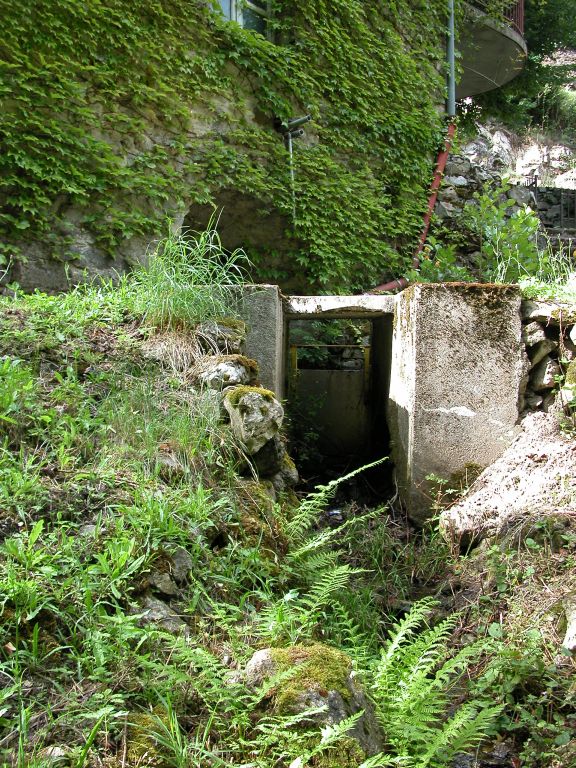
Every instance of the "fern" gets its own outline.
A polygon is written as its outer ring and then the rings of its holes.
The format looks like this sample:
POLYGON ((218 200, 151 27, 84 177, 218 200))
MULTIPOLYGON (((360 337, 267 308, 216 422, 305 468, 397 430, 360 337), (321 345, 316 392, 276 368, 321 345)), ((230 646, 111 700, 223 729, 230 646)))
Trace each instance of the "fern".
POLYGON ((332 639, 338 647, 354 660, 359 670, 366 670, 371 664, 373 660, 373 655, 370 651, 370 639, 360 628, 350 615, 346 607, 339 602, 335 602, 332 607, 336 632, 332 639))
POLYGON ((479 709, 469 702, 460 706, 446 723, 446 714, 450 704, 448 691, 459 679, 467 663, 478 657, 485 644, 472 646, 450 657, 449 640, 458 617, 449 617, 432 628, 426 623, 436 602, 428 597, 414 605, 408 615, 393 628, 377 668, 373 689, 378 718, 397 757, 414 760, 405 764, 419 768, 442 768, 448 765, 454 755, 470 748, 483 738, 490 725, 501 711, 501 707, 487 707, 479 709))
POLYGON ((386 461, 388 457, 384 457, 376 461, 356 469, 346 475, 331 481, 327 485, 318 485, 316 491, 309 494, 301 503, 297 513, 286 525, 285 532, 289 539, 298 544, 302 543, 305 535, 316 521, 319 515, 334 496, 339 485, 351 479, 366 470, 377 466, 386 461))
POLYGON ((312 638, 323 616, 323 612, 336 601, 336 595, 347 587, 350 576, 362 572, 347 565, 338 565, 320 573, 308 593, 301 595, 295 590, 286 593, 282 598, 263 609, 258 617, 256 629, 259 636, 269 642, 276 643, 288 640, 293 643, 312 638))

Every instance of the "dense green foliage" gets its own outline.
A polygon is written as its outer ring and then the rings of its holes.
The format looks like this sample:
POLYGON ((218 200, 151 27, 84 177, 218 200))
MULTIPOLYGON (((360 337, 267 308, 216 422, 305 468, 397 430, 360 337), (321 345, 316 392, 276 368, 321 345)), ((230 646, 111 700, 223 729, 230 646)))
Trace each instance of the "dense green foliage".
POLYGON ((272 268, 263 254, 252 253, 262 277, 282 277, 282 271, 297 270, 318 286, 359 286, 397 268, 399 258, 392 245, 414 236, 425 201, 431 157, 439 140, 439 119, 434 105, 443 99, 441 71, 445 3, 399 0, 393 4, 343 0, 331 3, 273 0, 276 43, 225 20, 201 0, 145 0, 137 5, 127 0, 23 0, 0 0, 3 25, 0 78, 3 106, 0 122, 0 221, 4 261, 40 241, 54 259, 77 259, 78 246, 71 234, 79 221, 112 256, 133 237, 144 244, 162 229, 164 217, 216 198, 220 189, 255 196, 266 209, 282 213, 290 223, 292 211, 287 154, 280 136, 273 128, 274 120, 311 112, 314 119, 307 141, 296 146, 297 215, 286 231, 288 263, 272 268))

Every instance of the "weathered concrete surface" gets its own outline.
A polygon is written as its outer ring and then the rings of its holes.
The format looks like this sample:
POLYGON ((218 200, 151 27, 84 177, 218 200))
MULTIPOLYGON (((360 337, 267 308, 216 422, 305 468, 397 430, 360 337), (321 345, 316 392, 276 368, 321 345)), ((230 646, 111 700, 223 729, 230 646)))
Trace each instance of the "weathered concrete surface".
POLYGON ((392 363, 388 416, 399 491, 412 518, 421 522, 429 516, 431 503, 430 483, 425 477, 432 474, 448 479, 465 471, 468 465, 484 468, 496 460, 515 436, 518 417, 518 398, 524 371, 521 340, 520 295, 516 287, 467 284, 443 284, 439 285, 415 285, 397 296, 394 320, 392 363))
POLYGON ((327 316, 331 316, 353 318, 370 317, 393 313, 395 296, 391 295, 380 295, 365 294, 356 296, 289 296, 285 298, 284 309, 287 319, 308 318, 327 316))
POLYGON ((318 434, 317 450, 324 456, 333 458, 346 456, 353 457, 361 462, 370 453, 372 426, 370 404, 368 400, 368 379, 364 370, 334 370, 300 369, 298 373, 296 388, 301 401, 310 404, 310 412, 314 414, 313 422, 318 434))
POLYGON ((529 413, 522 422, 520 434, 498 459, 479 476, 466 496, 441 514, 440 526, 446 538, 465 547, 490 537, 501 537, 514 530, 554 516, 573 517, 576 513, 576 445, 573 439, 561 431, 558 413, 529 413))
POLYGON ((284 324, 283 309, 280 290, 277 285, 253 285, 243 287, 243 298, 241 304, 241 313, 247 325, 247 333, 243 351, 247 357, 256 360, 259 366, 259 379, 262 386, 273 391, 280 399, 284 395, 284 324))

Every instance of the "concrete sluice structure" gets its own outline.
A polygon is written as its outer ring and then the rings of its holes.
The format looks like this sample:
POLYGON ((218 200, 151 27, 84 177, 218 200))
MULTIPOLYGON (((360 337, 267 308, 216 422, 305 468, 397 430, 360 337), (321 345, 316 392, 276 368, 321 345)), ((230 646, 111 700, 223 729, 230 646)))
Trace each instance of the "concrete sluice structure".
POLYGON ((252 286, 247 289, 244 309, 249 328, 246 353, 259 361, 262 384, 284 397, 294 396, 296 385, 305 398, 322 391, 326 402, 317 415, 333 433, 334 450, 368 458, 391 454, 400 495, 412 519, 422 522, 430 513, 432 499, 430 475, 452 480, 471 470, 476 472, 494 462, 516 436, 519 397, 526 374, 526 356, 521 339, 520 296, 517 287, 479 284, 421 284, 410 287, 398 295, 283 297, 277 286, 252 286), (299 373, 290 367, 289 323, 298 320, 332 320, 345 318, 369 320, 372 331, 363 366, 356 371, 307 369, 300 386, 291 379, 299 373))

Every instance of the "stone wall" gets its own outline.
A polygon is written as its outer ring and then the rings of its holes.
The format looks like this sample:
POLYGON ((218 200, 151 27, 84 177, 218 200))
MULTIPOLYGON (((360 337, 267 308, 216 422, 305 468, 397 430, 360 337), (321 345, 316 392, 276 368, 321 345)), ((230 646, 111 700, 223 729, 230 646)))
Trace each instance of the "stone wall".
MULTIPOLYGON (((435 226, 432 231, 438 226, 447 228, 462 235, 457 257, 462 265, 474 271, 479 262, 480 238, 468 228, 463 217, 466 207, 476 204, 474 197, 499 188, 503 185, 501 171, 495 168, 487 168, 473 162, 463 155, 452 155, 447 163, 444 177, 435 208, 435 226)), ((510 217, 518 210, 528 205, 536 211, 536 199, 531 188, 515 184, 502 194, 502 201, 513 201, 506 211, 506 216, 510 217)))
POLYGON ((527 300, 522 302, 521 314, 522 318, 522 339, 525 346, 525 356, 526 370, 521 387, 520 412, 559 410, 570 405, 574 399, 573 384, 569 371, 576 369, 576 307, 558 303, 527 300))
POLYGON ((536 209, 540 220, 545 229, 564 232, 567 238, 572 231, 573 237, 576 232, 576 190, 553 187, 537 187, 532 190, 536 203, 536 209))

